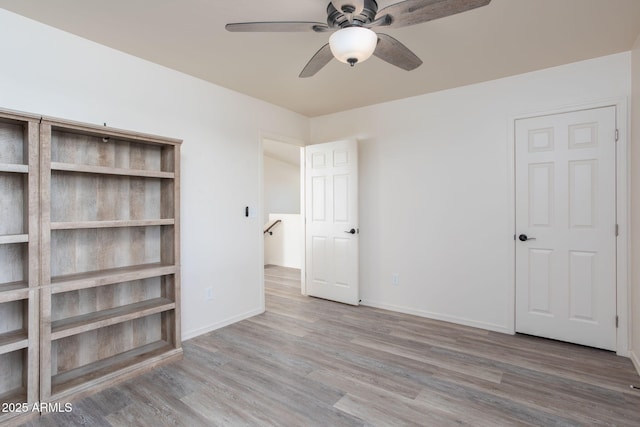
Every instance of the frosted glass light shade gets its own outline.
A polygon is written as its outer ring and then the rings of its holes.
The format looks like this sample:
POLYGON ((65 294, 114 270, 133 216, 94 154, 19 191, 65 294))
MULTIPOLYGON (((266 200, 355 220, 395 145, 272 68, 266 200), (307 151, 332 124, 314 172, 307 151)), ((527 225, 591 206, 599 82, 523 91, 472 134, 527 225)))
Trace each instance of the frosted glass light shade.
POLYGON ((373 53, 377 44, 377 34, 373 31, 367 28, 359 27, 348 27, 339 30, 331 35, 329 42, 331 51, 335 58, 344 63, 347 63, 353 66, 356 63, 366 61, 373 53))

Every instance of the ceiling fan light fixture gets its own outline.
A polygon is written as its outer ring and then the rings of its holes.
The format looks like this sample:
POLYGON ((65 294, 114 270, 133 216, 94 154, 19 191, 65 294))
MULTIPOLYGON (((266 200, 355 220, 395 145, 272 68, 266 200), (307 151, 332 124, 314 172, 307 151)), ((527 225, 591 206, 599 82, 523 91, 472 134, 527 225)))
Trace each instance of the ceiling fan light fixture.
POLYGON ((340 29, 331 35, 329 42, 331 51, 335 58, 341 62, 349 64, 352 66, 360 62, 367 60, 373 53, 376 47, 378 39, 377 34, 368 28, 353 26, 340 29))

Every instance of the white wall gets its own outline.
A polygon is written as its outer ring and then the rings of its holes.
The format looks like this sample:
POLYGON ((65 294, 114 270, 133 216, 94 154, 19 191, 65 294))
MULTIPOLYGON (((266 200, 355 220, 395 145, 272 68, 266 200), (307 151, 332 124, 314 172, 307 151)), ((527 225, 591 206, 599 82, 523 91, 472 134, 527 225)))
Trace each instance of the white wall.
POLYGON ((182 155, 182 324, 184 337, 189 337, 263 311, 262 270, 261 266, 262 226, 258 218, 244 218, 244 205, 259 209, 261 162, 260 137, 263 132, 303 140, 308 138, 308 119, 280 108, 99 45, 0 9, 0 107, 88 122, 184 139, 182 155), (204 288, 212 285, 214 300, 206 301, 204 288))
POLYGON ((639 374, 640 372, 640 35, 635 43, 632 53, 632 92, 631 115, 631 239, 631 255, 630 255, 632 300, 630 306, 632 323, 631 328, 631 357, 639 374))
MULTIPOLYGON (((300 167, 268 156, 264 156, 264 218, 267 219, 270 213, 295 214, 300 214, 300 167)), ((300 148, 295 147, 296 151, 300 148)))
POLYGON ((515 115, 545 111, 606 98, 628 97, 630 93, 630 53, 624 53, 541 71, 311 119, 311 142, 316 143, 352 137, 359 138, 360 190, 360 251, 361 297, 365 304, 507 332, 514 329, 513 238, 513 196, 510 189, 509 128, 515 115), (391 286, 391 273, 399 273, 400 286, 391 286))
POLYGON ((265 246, 265 250, 264 261, 265 265, 274 265, 298 269, 302 269, 302 255, 304 250, 303 241, 304 234, 302 218, 300 214, 270 214, 268 218, 268 223, 272 223, 279 219, 281 222, 272 229, 272 235, 264 234, 265 246))

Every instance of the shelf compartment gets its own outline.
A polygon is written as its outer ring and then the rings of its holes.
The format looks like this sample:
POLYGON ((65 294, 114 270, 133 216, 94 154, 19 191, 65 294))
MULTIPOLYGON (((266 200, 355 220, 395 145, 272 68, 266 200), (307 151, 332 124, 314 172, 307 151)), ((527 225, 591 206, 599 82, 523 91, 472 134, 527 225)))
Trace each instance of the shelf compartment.
POLYGON ((0 335, 0 355, 23 349, 28 348, 28 335, 26 331, 21 330, 19 331, 14 331, 5 333, 0 335))
POLYGON ((15 234, 11 235, 0 235, 0 245, 5 244, 23 243, 27 243, 29 241, 28 234, 15 234))
POLYGON ((156 298, 154 299, 110 309, 56 321, 52 323, 52 328, 51 339, 55 340, 101 328, 163 312, 175 309, 175 303, 165 298, 156 298))
POLYGON ((0 284, 0 303, 2 303, 24 299, 27 299, 29 296, 29 290, 28 283, 23 281, 4 283, 0 284))
POLYGON ((54 277, 95 272, 119 268, 157 263, 172 264, 163 252, 163 241, 166 234, 171 233, 170 227, 156 226, 147 227, 132 227, 56 230, 51 232, 51 261, 51 275, 54 277))
MULTIPOLYGON (((20 387, 0 394, 0 402, 7 403, 23 403, 27 401, 27 395, 26 391, 24 387, 20 387)), ((18 416, 21 414, 9 413, 0 413, 0 423, 5 417, 10 418, 13 416, 18 416)))
POLYGON ((88 127, 84 126, 69 126, 65 123, 52 123, 51 132, 51 162, 56 163, 73 164, 127 171, 126 174, 131 175, 139 171, 152 173, 159 172, 173 173, 175 169, 175 163, 173 152, 177 140, 158 139, 157 137, 143 138, 129 134, 125 135, 112 129, 88 127))
POLYGON ((85 288, 67 292, 51 294, 51 306, 57 309, 51 313, 50 322, 56 322, 62 320, 116 308, 126 305, 139 303, 158 298, 165 298, 174 302, 174 275, 168 275, 125 282, 120 282, 102 286, 85 288))
MULTIPOLYGON (((7 398, 26 397, 25 388, 26 372, 27 368, 26 363, 26 358, 27 350, 23 348, 0 354, 0 396, 7 396, 7 398)), ((26 400, 21 401, 26 403, 26 400)), ((3 399, 2 401, 7 401, 3 399)))
POLYGON ((51 177, 51 192, 56 195, 51 200, 51 209, 50 218, 52 223, 67 222, 142 220, 169 219, 174 218, 174 214, 164 206, 173 207, 171 196, 175 182, 144 177, 128 176, 75 174, 57 171, 51 177))
POLYGON ((22 164, 18 164, 0 163, 0 172, 9 173, 19 173, 26 174, 30 171, 28 165, 22 164))
POLYGON ((26 411, 20 412, 8 412, 0 413, 0 425, 15 426, 26 424, 29 420, 34 419, 39 416, 39 412, 31 412, 32 407, 31 402, 28 401, 28 396, 26 388, 22 386, 15 388, 15 389, 3 392, 0 392, 0 402, 18 404, 30 403, 26 411))
POLYGON ((16 117, 10 119, 6 118, 4 112, 0 112, 0 145, 2 148, 0 151, 0 168, 4 165, 13 165, 25 163, 27 143, 25 134, 27 123, 23 120, 15 120, 16 117))
POLYGON ((175 225, 175 219, 157 219, 151 220, 122 220, 100 221, 87 221, 65 222, 51 222, 51 230, 64 230, 83 229, 106 228, 135 227, 160 226, 175 225))
POLYGON ((59 171, 108 175, 129 176, 148 178, 175 179, 175 173, 171 172, 137 169, 131 169, 101 166, 55 162, 51 162, 51 169, 55 171, 59 171))
POLYGON ((109 269, 100 271, 69 275, 52 278, 51 291, 53 294, 86 288, 100 286, 122 282, 126 282, 171 274, 175 274, 178 270, 178 266, 159 263, 153 263, 149 264, 128 267, 109 269))
POLYGON ((174 347, 164 341, 158 341, 110 357, 55 375, 51 378, 52 390, 52 399, 58 400, 72 394, 80 393, 86 390, 92 390, 99 384, 103 383, 110 384, 120 379, 124 379, 130 376, 137 375, 163 364, 178 360, 182 357, 182 349, 174 347))
POLYGON ((19 174, 0 173, 0 212, 2 212, 2 218, 0 221, 0 235, 4 236, 8 235, 23 234, 27 233, 27 225, 25 220, 28 216, 29 203, 28 190, 28 176, 19 174))
POLYGON ((28 282, 29 270, 29 262, 28 258, 29 252, 28 244, 24 243, 9 243, 0 245, 0 292, 4 290, 9 290, 15 286, 11 284, 28 282))
MULTIPOLYGON (((2 319, 0 326, 0 356, 23 349, 28 346, 28 336, 27 332, 29 326, 27 320, 29 309, 29 304, 34 304, 27 299, 4 302, 0 304, 0 319, 2 319)), ((0 383, 2 380, 2 375, 0 372, 0 383)))
POLYGON ((160 341, 164 341, 168 343, 173 343, 170 336, 166 333, 167 321, 174 318, 174 310, 169 310, 99 328, 94 329, 68 336, 55 340, 51 340, 51 362, 49 375, 54 376, 105 360, 126 352, 160 341))

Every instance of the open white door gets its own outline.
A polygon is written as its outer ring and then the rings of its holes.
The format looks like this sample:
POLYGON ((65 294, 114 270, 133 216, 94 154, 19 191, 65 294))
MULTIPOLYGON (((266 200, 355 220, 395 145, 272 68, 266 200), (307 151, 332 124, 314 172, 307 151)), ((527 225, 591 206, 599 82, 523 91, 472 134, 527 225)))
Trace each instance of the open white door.
POLYGON ((306 288, 307 295, 354 305, 359 305, 358 250, 358 193, 357 140, 348 140, 309 146, 306 147, 305 175, 306 221, 305 229, 306 233, 306 288))
POLYGON ((616 107, 599 108, 525 119, 516 121, 516 331, 611 350, 616 348, 616 107))

